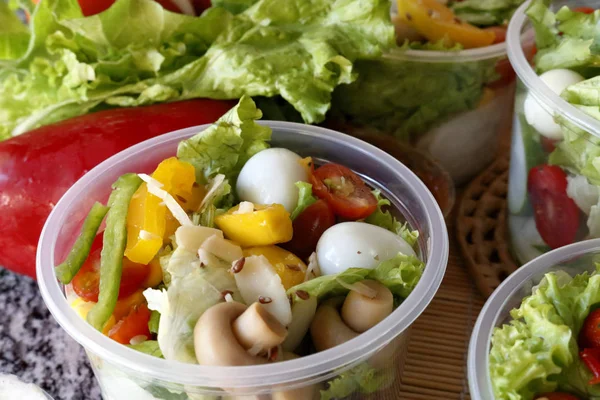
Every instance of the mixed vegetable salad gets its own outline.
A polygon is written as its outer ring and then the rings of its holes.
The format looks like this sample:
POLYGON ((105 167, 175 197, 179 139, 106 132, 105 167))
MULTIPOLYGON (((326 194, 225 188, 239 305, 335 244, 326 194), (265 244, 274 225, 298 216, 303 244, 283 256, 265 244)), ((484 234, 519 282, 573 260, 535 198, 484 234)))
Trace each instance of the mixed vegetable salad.
MULTIPOLYGON (((599 237, 600 233, 600 176, 598 165, 599 139, 577 127, 564 117, 552 114, 534 95, 523 90, 523 95, 517 96, 516 106, 518 121, 515 125, 515 137, 513 141, 509 199, 511 229, 518 239, 514 241, 515 252, 523 263, 552 248, 557 248, 587 238, 599 237)), ((587 7, 571 8, 564 6, 554 12, 549 7, 549 2, 544 0, 534 0, 526 11, 535 30, 537 51, 533 60, 536 71, 545 85, 572 105, 599 120, 597 88, 599 79, 598 64, 598 38, 595 34, 600 16, 600 11, 587 7)))
POLYGON ((561 400, 600 399, 600 309, 596 308, 600 301, 600 264, 596 264, 597 272, 580 274, 573 277, 563 270, 547 273, 540 283, 532 289, 532 294, 524 299, 518 308, 511 310, 512 320, 500 327, 495 328, 491 341, 491 349, 489 359, 490 375, 494 393, 496 399, 530 400, 534 399, 561 400))
MULTIPOLYGON (((345 166, 336 164, 315 165, 310 157, 304 158, 285 148, 269 148, 271 128, 254 122, 262 116, 251 99, 243 96, 238 105, 205 130, 179 144, 176 156, 162 161, 151 174, 125 174, 116 181, 107 204, 94 203, 67 259, 55 268, 58 279, 65 285, 66 299, 81 317, 113 340, 154 356, 187 363, 217 366, 267 364, 329 349, 361 334, 388 316, 413 291, 425 268, 415 249, 418 234, 395 217, 389 201, 367 186, 363 179, 345 166)), ((321 392, 321 399, 342 398, 354 392, 375 392, 384 382, 375 362, 362 364, 331 381, 321 392)), ((317 391, 314 386, 302 390, 317 391)))
POLYGON ((435 0, 397 0, 397 9, 392 18, 395 26, 397 45, 384 56, 373 60, 361 60, 355 64, 360 77, 356 82, 338 87, 334 93, 332 108, 334 117, 344 119, 353 124, 376 128, 383 132, 404 139, 416 139, 455 114, 483 106, 497 96, 500 90, 514 81, 514 73, 503 51, 494 57, 473 61, 459 57, 451 58, 451 54, 459 50, 482 48, 504 41, 508 20, 523 0, 471 0, 443 2, 435 0), (448 53, 446 60, 434 60, 422 57, 421 52, 439 51, 448 53), (405 53, 407 50, 421 50, 416 52, 405 53))

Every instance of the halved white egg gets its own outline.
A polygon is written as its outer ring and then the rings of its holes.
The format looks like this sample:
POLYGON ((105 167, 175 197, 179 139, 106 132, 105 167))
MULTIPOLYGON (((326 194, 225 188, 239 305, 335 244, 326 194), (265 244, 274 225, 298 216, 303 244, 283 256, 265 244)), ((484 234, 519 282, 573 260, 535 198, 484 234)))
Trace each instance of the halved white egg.
POLYGON ((258 153, 248 160, 242 169, 238 177, 236 189, 241 200, 263 205, 276 203, 283 205, 286 210, 291 213, 297 205, 299 189, 295 186, 296 182, 302 181, 308 182, 308 170, 301 163, 301 157, 293 152, 283 148, 271 148, 258 153))
MULTIPOLYGON (((554 116, 544 109, 532 94, 528 93, 524 102, 524 111, 527 122, 542 135, 550 139, 557 140, 562 139, 563 135, 560 126, 554 120, 554 116)), ((566 69, 555 69, 546 72, 540 75, 540 79, 555 93, 560 95, 564 89, 571 85, 575 84, 584 80, 581 75, 573 71, 566 69)))
POLYGON ((399 236, 378 226, 362 222, 344 222, 331 227, 324 232, 317 245, 316 253, 319 266, 323 275, 328 275, 340 273, 350 268, 358 268, 373 269, 381 262, 393 258, 400 252, 406 255, 416 256, 415 252, 411 246, 399 236))

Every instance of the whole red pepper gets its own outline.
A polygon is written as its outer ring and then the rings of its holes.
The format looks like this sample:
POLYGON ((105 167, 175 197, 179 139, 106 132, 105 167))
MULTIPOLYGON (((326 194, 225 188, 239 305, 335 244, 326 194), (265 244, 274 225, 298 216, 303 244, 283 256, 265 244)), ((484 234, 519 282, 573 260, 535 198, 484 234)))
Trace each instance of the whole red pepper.
POLYGON ((0 266, 35 278, 35 256, 38 240, 44 223, 53 207, 70 186, 88 171, 107 158, 139 142, 178 129, 213 122, 235 105, 235 102, 203 99, 185 101, 133 108, 124 108, 102 111, 70 119, 34 130, 0 143, 0 266))

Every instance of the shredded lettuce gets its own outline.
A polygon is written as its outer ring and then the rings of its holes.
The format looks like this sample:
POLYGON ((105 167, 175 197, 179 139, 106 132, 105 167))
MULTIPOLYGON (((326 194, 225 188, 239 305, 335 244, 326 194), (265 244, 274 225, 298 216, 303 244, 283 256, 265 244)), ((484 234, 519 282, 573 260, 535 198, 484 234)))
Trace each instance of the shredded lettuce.
POLYGON ((371 279, 379 281, 391 290, 394 296, 404 299, 409 295, 417 284, 421 277, 425 266, 423 262, 413 256, 408 256, 401 253, 389 260, 383 261, 374 269, 350 268, 345 271, 338 274, 328 275, 321 276, 307 281, 288 289, 287 293, 295 298, 297 291, 303 291, 322 300, 326 298, 345 294, 349 291, 346 286, 366 279, 371 279))
POLYGON ((410 246, 414 246, 418 239, 420 233, 416 230, 411 230, 407 223, 401 223, 390 213, 389 208, 391 204, 390 201, 382 197, 380 190, 374 190, 372 193, 374 194, 378 202, 377 208, 375 212, 365 219, 365 222, 382 227, 402 237, 410 246))
POLYGON ((158 358, 164 358, 160 349, 157 341, 152 340, 148 340, 138 344, 132 345, 127 346, 136 350, 158 358))
POLYGON ((463 0, 461 1, 452 1, 449 6, 457 17, 464 21, 477 26, 495 26, 507 24, 513 14, 516 10, 525 0, 463 0))
POLYGON ((584 398, 593 398, 599 394, 600 388, 586 384, 592 377, 590 372, 579 362, 577 338, 585 319, 593 307, 600 302, 600 275, 584 273, 571 278, 566 272, 559 271, 546 274, 543 280, 533 289, 532 294, 524 299, 519 307, 511 311, 512 321, 496 329, 493 334, 489 368, 494 392, 497 399, 517 399, 530 400, 540 393, 553 391, 558 389, 570 391, 584 398))
POLYGON ((299 216, 305 209, 317 201, 316 197, 313 196, 312 191, 312 185, 306 182, 299 181, 295 184, 299 190, 299 197, 298 202, 296 207, 293 211, 290 217, 293 220, 299 216))
POLYGON ((367 363, 362 363, 351 369, 342 373, 337 377, 327 383, 327 388, 321 391, 321 400, 329 400, 345 398, 355 393, 368 394, 374 393, 394 378, 390 371, 378 371, 367 363))

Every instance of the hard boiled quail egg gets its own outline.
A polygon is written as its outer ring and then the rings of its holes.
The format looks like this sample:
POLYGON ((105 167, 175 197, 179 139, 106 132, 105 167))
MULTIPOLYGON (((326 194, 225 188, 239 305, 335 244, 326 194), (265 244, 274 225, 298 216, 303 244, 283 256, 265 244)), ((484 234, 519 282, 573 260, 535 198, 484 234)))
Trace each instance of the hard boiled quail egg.
MULTIPOLYGON (((562 139, 562 132, 560 127, 554 120, 553 116, 541 106, 537 99, 529 92, 524 102, 524 111, 527 122, 542 135, 550 139, 557 140, 562 139)), ((584 80, 580 74, 567 69, 556 69, 545 72, 539 78, 555 93, 560 95, 562 91, 569 86, 584 80)))
POLYGON ((351 268, 360 268, 373 269, 381 262, 393 258, 400 252, 406 255, 416 256, 415 252, 409 244, 399 236, 383 228, 363 222, 345 222, 333 226, 325 231, 318 242, 316 251, 318 263, 323 275, 337 274, 351 268))
POLYGON ((301 163, 301 157, 289 150, 281 148, 271 148, 258 153, 248 160, 242 169, 238 177, 236 189, 241 200, 264 205, 276 203, 283 205, 286 210, 291 213, 297 205, 299 189, 294 184, 299 181, 308 181, 308 171, 301 163))

